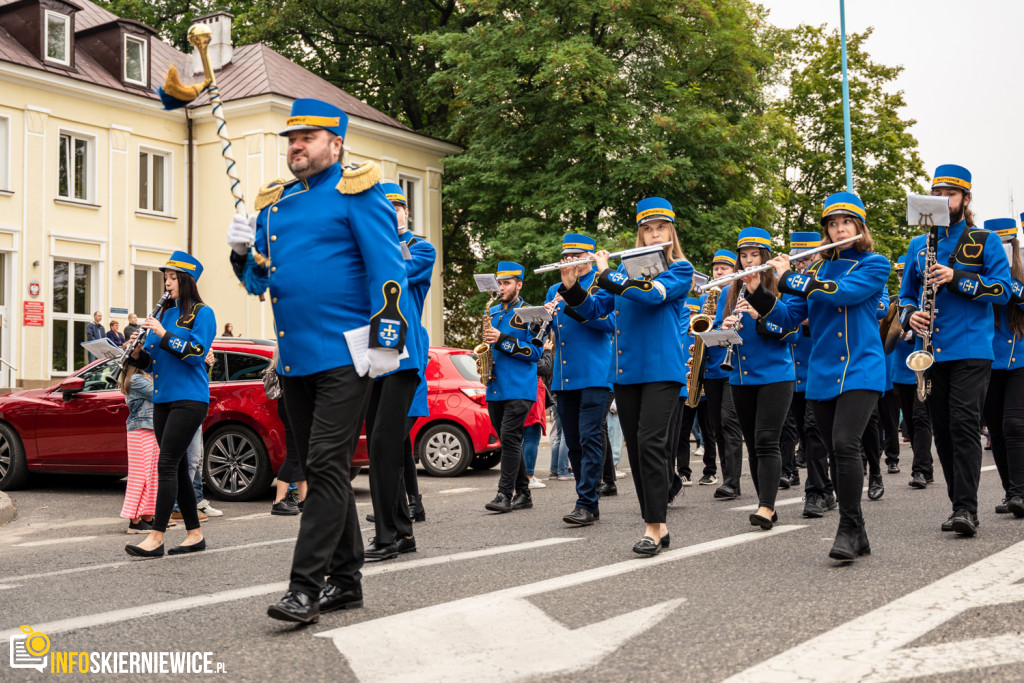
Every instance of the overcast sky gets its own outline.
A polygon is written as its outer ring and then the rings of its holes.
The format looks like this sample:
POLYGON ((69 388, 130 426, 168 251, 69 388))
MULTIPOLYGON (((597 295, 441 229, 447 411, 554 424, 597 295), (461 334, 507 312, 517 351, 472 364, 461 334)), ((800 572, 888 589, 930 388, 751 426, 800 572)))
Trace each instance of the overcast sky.
MULTIPOLYGON (((980 220, 1010 215, 1010 191, 1014 196, 1015 219, 1024 209, 1024 35, 1024 2, 1019 0, 845 0, 847 34, 873 26, 875 30, 865 47, 875 62, 905 67, 897 83, 908 105, 902 116, 918 120, 913 130, 928 175, 941 163, 955 163, 967 167, 972 172, 975 213, 980 220)), ((770 10, 770 22, 787 29, 803 23, 840 27, 839 0, 756 0, 770 10)))

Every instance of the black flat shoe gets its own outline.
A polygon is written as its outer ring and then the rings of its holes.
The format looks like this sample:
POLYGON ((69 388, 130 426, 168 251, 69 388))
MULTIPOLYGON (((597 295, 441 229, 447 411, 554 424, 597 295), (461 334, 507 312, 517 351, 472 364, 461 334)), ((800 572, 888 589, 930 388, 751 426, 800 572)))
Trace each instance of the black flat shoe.
POLYGON ((125 547, 126 552, 130 555, 138 557, 160 557, 164 556, 165 552, 163 544, 151 550, 147 550, 135 545, 127 544, 125 547))
POLYGON ((656 541, 652 538, 647 536, 643 536, 642 539, 635 544, 632 549, 634 553, 646 556, 653 556, 659 554, 662 547, 662 541, 656 541))
POLYGON ((928 486, 924 475, 920 473, 916 473, 912 475, 912 478, 908 485, 913 488, 918 489, 924 489, 928 486))
POLYGON ((512 499, 510 505, 513 510, 533 508, 532 496, 529 490, 518 492, 512 499))
POLYGON ((666 533, 660 540, 661 544, 664 549, 668 549, 670 545, 671 538, 669 533, 666 533))
POLYGON ((196 543, 187 545, 180 545, 167 551, 167 555, 175 555, 191 553, 203 551, 207 549, 205 538, 196 543))
POLYGON ((272 618, 285 621, 309 624, 318 622, 320 613, 318 601, 303 593, 295 591, 288 591, 280 601, 267 608, 267 615, 272 618))
POLYGON ((588 526, 594 524, 595 518, 592 512, 586 509, 577 507, 571 513, 564 515, 562 519, 565 523, 577 526, 588 526))
POLYGON ((504 513, 511 512, 513 509, 509 496, 499 492, 493 500, 485 504, 485 509, 493 512, 504 513))
POLYGON ((361 588, 355 589, 344 589, 331 583, 328 581, 318 597, 318 604, 320 613, 326 613, 337 610, 346 610, 359 608, 363 607, 363 597, 361 588))
POLYGON ((716 489, 713 495, 714 498, 718 499, 729 500, 738 498, 741 494, 738 490, 727 484, 724 484, 716 489))
POLYGON ((749 517, 751 525, 760 527, 765 530, 771 530, 778 519, 777 513, 773 513, 772 518, 767 518, 757 514, 758 513, 752 513, 749 517))
POLYGON ((974 536, 977 532, 978 525, 976 516, 965 510, 959 510, 954 513, 952 520, 952 531, 959 535, 970 537, 974 536))

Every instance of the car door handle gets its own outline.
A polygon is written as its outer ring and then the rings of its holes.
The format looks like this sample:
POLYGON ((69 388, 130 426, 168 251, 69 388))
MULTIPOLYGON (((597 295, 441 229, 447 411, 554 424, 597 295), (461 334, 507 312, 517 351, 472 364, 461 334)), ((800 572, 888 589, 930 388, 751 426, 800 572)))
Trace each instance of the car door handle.
POLYGON ((126 409, 126 406, 106 406, 105 409, 108 412, 112 414, 116 414, 121 411, 126 409))

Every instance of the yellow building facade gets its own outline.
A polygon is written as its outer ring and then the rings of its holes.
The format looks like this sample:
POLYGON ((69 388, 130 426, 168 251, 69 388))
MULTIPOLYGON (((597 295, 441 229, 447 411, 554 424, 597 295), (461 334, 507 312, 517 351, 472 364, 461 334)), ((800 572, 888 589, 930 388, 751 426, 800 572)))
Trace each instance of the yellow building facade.
MULTIPOLYGON (((191 251, 206 267, 199 286, 204 300, 214 308, 221 329, 230 321, 236 336, 274 337, 271 304, 246 295, 231 270, 225 236, 234 208, 210 104, 165 112, 149 90, 113 87, 89 75, 89 56, 76 52, 76 73, 49 67, 45 51, 39 65, 5 47, 16 37, 5 27, 0 0, 0 359, 0 387, 45 387, 79 367, 87 360, 80 344, 95 311, 101 312, 105 329, 117 319, 123 332, 129 312, 145 317, 163 291, 159 267, 175 249, 191 251)), ((351 115, 345 143, 354 159, 379 162, 385 179, 404 185, 412 207, 414 232, 436 245, 439 257, 423 319, 432 340, 443 339, 441 219, 442 158, 460 150, 454 145, 417 134, 303 70, 311 96, 335 100, 351 115)), ((288 177, 285 140, 278 136, 296 93, 271 86, 255 89, 229 77, 239 60, 222 63, 224 111, 244 195, 252 199, 264 181, 288 177)), ((144 57, 150 85, 161 83, 166 63, 177 63, 186 82, 190 80, 189 58, 150 35, 144 57)), ((114 16, 80 0, 73 27, 86 41, 89 21, 101 35, 114 16)), ((263 46, 244 46, 233 51, 251 62, 285 59, 263 46)), ((125 23, 125 59, 141 39, 125 23)), ((51 9, 44 9, 48 29, 52 28, 51 9)), ((229 15, 217 15, 210 21, 229 22, 229 15)), ((292 78, 292 88, 302 88, 301 79, 292 78)))

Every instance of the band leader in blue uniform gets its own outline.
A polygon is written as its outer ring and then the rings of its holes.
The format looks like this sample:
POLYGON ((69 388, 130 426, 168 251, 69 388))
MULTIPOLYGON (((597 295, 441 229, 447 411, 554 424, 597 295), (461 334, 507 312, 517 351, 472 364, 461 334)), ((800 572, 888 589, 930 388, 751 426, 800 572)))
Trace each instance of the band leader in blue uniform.
MULTIPOLYGON (((547 292, 545 307, 553 314, 554 352, 551 391, 557 395, 556 406, 563 435, 568 447, 568 456, 576 482, 577 499, 573 511, 562 517, 565 523, 580 526, 591 525, 599 516, 599 488, 604 457, 604 436, 602 428, 609 402, 611 388, 608 379, 608 368, 612 359, 611 334, 614 330, 614 322, 607 316, 586 321, 566 305, 559 293, 560 284, 554 284, 547 292)), ((595 250, 595 240, 583 234, 568 234, 563 237, 563 263, 592 255, 595 250)), ((597 267, 589 262, 574 266, 575 273, 581 287, 589 291, 596 291, 597 267)))
POLYGON ((144 343, 136 347, 130 361, 134 366, 152 373, 154 381, 153 400, 153 420, 155 436, 160 446, 158 465, 158 487, 153 529, 140 544, 125 546, 130 555, 146 557, 162 556, 164 552, 163 538, 174 504, 177 500, 187 532, 186 542, 169 550, 168 555, 206 550, 206 544, 199 522, 193 485, 188 473, 187 448, 206 416, 210 399, 209 382, 205 361, 217 328, 214 311, 201 300, 197 285, 204 266, 196 259, 182 250, 173 253, 163 267, 165 291, 169 294, 156 318, 147 318, 135 335, 145 335, 144 343))
MULTIPOLYGON (((971 175, 966 168, 950 164, 937 167, 930 192, 949 199, 950 226, 939 228, 937 260, 930 273, 931 282, 941 286, 934 300, 938 312, 933 335, 934 362, 926 375, 931 384, 931 392, 927 399, 936 445, 953 511, 940 528, 966 536, 976 535, 978 527, 977 512, 982 450, 979 438, 982 411, 993 359, 993 305, 1007 304, 1010 296, 1009 264, 997 234, 976 227, 971 209, 971 175)), ((929 315, 919 310, 928 237, 925 233, 912 239, 908 248, 906 266, 900 293, 903 326, 920 334, 928 331, 929 315)), ((922 348, 923 342, 919 337, 916 348, 922 348)))
POLYGON ((261 294, 269 288, 281 357, 277 369, 309 488, 294 552, 288 590, 281 600, 268 608, 268 617, 304 623, 317 622, 321 612, 362 606, 361 571, 364 553, 349 474, 375 378, 397 369, 409 329, 405 316, 406 272, 397 236, 395 211, 380 185, 380 168, 372 163, 344 166, 340 163, 348 115, 330 103, 308 99, 295 100, 286 128, 279 134, 288 138, 288 165, 295 179, 272 181, 261 189, 255 203, 257 217, 235 216, 228 232, 232 266, 250 294, 261 294), (369 326, 364 374, 358 373, 345 333, 369 326), (248 243, 261 255, 262 266, 247 250, 248 243))
POLYGON ((993 342, 994 360, 984 408, 985 421, 991 438, 992 452, 1004 491, 1004 499, 996 508, 996 513, 1011 513, 1018 518, 1024 518, 1024 347, 1022 343, 1024 331, 1024 277, 1016 221, 1010 217, 985 221, 984 227, 1000 235, 1010 258, 1011 298, 1008 304, 994 307, 995 331, 993 342))
POLYGON ((491 307, 489 312, 491 325, 484 333, 484 341, 490 345, 494 363, 493 377, 487 387, 486 397, 491 423, 501 442, 501 459, 498 492, 495 498, 484 506, 489 511, 504 513, 519 509, 533 508, 532 499, 522 450, 523 432, 526 419, 538 395, 537 364, 542 354, 541 348, 533 344, 530 326, 521 320, 514 309, 527 305, 520 296, 526 270, 521 264, 510 262, 499 262, 496 275, 500 288, 499 303, 491 307))
POLYGON ((825 230, 822 240, 823 245, 860 235, 860 240, 842 249, 826 252, 802 274, 791 271, 788 255, 781 255, 773 259, 781 290, 799 297, 790 307, 791 318, 797 322, 808 319, 812 335, 806 397, 810 401, 820 433, 836 464, 835 480, 840 517, 837 535, 828 556, 847 563, 871 551, 860 506, 863 484, 862 439, 886 382, 885 357, 879 333, 877 312, 890 270, 889 259, 873 252, 873 242, 866 224, 866 211, 860 199, 852 193, 841 192, 825 199, 821 222, 825 230))
MULTIPOLYGON (((715 325, 725 330, 736 328, 744 343, 735 352, 730 381, 732 396, 747 447, 750 472, 759 500, 759 509, 748 518, 751 524, 770 530, 779 517, 774 509, 781 476, 781 432, 791 403, 795 375, 792 355, 788 345, 794 337, 799 320, 787 328, 784 323, 788 320, 787 299, 780 299, 774 271, 767 270, 746 277, 727 286, 721 295, 715 325)), ((749 227, 740 231, 737 244, 741 270, 767 263, 771 254, 769 233, 761 228, 749 227)))
POLYGON ((591 292, 582 286, 574 272, 563 269, 560 294, 582 319, 592 320, 611 315, 614 320, 613 351, 608 380, 613 384, 620 422, 642 515, 646 524, 643 537, 633 547, 634 552, 647 556, 656 555, 671 542, 666 523, 670 469, 666 445, 669 418, 686 378, 686 357, 679 321, 687 316, 686 297, 692 284, 693 268, 683 255, 674 224, 675 214, 672 206, 666 199, 654 197, 641 200, 637 206, 637 247, 672 242, 664 251, 669 268, 653 278, 631 279, 624 264, 613 270, 608 265, 609 252, 602 250, 595 253, 598 289, 591 292))

